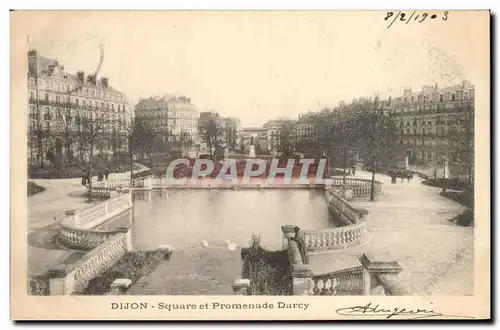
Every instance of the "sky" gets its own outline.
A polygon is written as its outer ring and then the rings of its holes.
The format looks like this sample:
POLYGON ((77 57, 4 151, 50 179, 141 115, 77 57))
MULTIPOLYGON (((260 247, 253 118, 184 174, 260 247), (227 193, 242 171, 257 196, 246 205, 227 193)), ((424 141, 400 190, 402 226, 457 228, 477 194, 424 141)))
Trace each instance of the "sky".
POLYGON ((401 95, 403 87, 410 87, 416 92, 422 85, 438 83, 442 86, 458 83, 465 79, 474 84, 486 77, 489 69, 484 62, 485 54, 489 52, 489 39, 485 12, 449 12, 446 21, 442 20, 443 12, 436 11, 437 18, 420 23, 414 20, 406 24, 398 20, 388 29, 390 21, 385 21, 386 12, 376 11, 236 12, 127 12, 62 12, 24 12, 24 23, 15 38, 24 38, 31 48, 36 48, 41 55, 59 60, 67 72, 74 73, 80 69, 88 73, 95 71, 100 57, 99 45, 103 44, 104 60, 99 75, 108 77, 110 85, 123 92, 136 104, 139 98, 168 93, 189 96, 199 111, 217 111, 220 115, 239 117, 243 126, 260 126, 270 119, 281 117, 297 118, 298 114, 337 104, 341 100, 348 102, 355 97, 379 95, 383 97, 401 95))

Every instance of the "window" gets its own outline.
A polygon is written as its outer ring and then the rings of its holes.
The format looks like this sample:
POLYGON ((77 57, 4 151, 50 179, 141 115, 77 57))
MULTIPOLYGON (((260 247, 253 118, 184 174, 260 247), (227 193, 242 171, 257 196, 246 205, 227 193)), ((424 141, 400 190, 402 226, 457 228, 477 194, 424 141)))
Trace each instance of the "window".
POLYGON ((58 82, 56 85, 57 90, 60 91, 60 85, 58 82))
POLYGON ((62 118, 61 109, 59 108, 57 108, 56 113, 56 120, 58 120, 58 121, 62 120, 62 118))
POLYGON ((56 96, 56 103, 59 104, 60 102, 60 96, 56 96))
POLYGON ((50 111, 48 107, 45 107, 44 118, 46 120, 50 120, 50 111))
POLYGON ((467 99, 465 100, 469 99, 469 93, 470 92, 466 91, 464 93, 464 99, 467 99))
POLYGON ((68 93, 70 90, 70 86, 69 85, 65 86, 68 88, 66 88, 68 93))
POLYGON ((101 109, 104 109, 104 102, 101 102, 101 109))
POLYGON ((451 100, 454 101, 456 100, 456 95, 457 94, 453 93, 451 95, 451 100))
POLYGON ((411 98, 411 103, 414 104, 415 104, 415 98, 413 95, 411 98))
POLYGON ((442 102, 444 101, 444 94, 440 94, 439 97, 439 101, 442 102))
POLYGON ((47 101, 48 103, 49 99, 49 94, 47 93, 45 93, 45 101, 47 101))
POLYGON ((86 103, 84 98, 82 101, 82 106, 85 107, 86 103))
POLYGON ((30 93, 30 100, 33 100, 34 98, 34 93, 32 90, 30 93))
POLYGON ((76 106, 79 106, 79 99, 75 99, 76 106))

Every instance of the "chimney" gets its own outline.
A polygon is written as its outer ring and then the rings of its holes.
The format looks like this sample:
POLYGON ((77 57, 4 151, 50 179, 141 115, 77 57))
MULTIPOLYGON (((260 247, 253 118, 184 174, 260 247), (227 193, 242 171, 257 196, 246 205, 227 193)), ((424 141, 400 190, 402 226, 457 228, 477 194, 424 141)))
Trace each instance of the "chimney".
POLYGON ((36 49, 32 49, 28 51, 28 56, 37 56, 37 51, 36 49))
POLYGON ((82 84, 85 83, 85 75, 84 71, 78 71, 77 73, 77 77, 78 81, 82 83, 82 84))
POLYGON ((90 83, 94 85, 96 85, 96 78, 95 74, 90 74, 89 76, 88 74, 87 81, 90 83))
POLYGON ((106 88, 108 88, 108 85, 109 81, 107 77, 102 77, 101 80, 101 85, 106 88))

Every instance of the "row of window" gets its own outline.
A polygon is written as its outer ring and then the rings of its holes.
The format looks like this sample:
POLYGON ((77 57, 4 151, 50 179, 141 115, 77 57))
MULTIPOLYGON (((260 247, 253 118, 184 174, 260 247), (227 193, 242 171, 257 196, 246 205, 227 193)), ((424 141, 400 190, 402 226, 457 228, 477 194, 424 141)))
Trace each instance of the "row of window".
POLYGON ((394 108, 389 111, 389 114, 403 113, 407 112, 428 111, 449 110, 453 109, 460 112, 468 109, 472 109, 473 103, 469 101, 470 102, 463 102, 460 101, 456 102, 450 102, 441 104, 437 104, 418 106, 412 106, 400 108, 394 108))
MULTIPOLYGON (((43 113, 43 120, 62 120, 63 116, 70 119, 74 117, 77 118, 83 118, 91 120, 95 118, 101 118, 107 121, 116 121, 116 120, 120 121, 125 122, 125 118, 126 117, 114 114, 109 114, 99 115, 99 113, 90 111, 91 112, 72 112, 71 109, 67 109, 64 111, 60 108, 56 108, 55 112, 48 107, 45 107, 43 113)), ((30 118, 37 118, 37 112, 35 107, 31 105, 30 110, 30 115, 29 113, 30 118)))
MULTIPOLYGON (((41 88, 46 88, 50 90, 62 92, 72 93, 84 96, 93 97, 97 97, 101 99, 114 101, 119 102, 124 101, 124 96, 120 94, 112 93, 105 92, 94 89, 82 87, 77 85, 73 85, 65 83, 56 82, 50 79, 40 79, 39 83, 41 88)), ((35 78, 30 78, 29 82, 31 86, 35 86, 35 78)))
MULTIPOLYGON (((93 108, 97 109, 99 108, 109 110, 115 112, 115 103, 102 102, 99 104, 96 100, 92 104, 92 100, 88 100, 82 99, 82 104, 81 104, 83 108, 93 108)), ((117 104, 116 112, 121 113, 125 113, 126 109, 125 105, 117 104)), ((49 102, 51 101, 48 93, 45 93, 43 101, 49 102)), ((80 106, 80 101, 78 98, 74 98, 74 105, 78 107, 80 106)), ((55 102, 57 104, 61 104, 61 97, 58 95, 56 95, 55 102)), ((33 91, 30 94, 30 100, 36 100, 35 95, 33 91)), ((72 100, 68 95, 64 101, 68 103, 72 103, 72 100)))
POLYGON ((451 92, 442 93, 436 94, 420 95, 408 97, 401 97, 394 100, 394 105, 398 106, 399 105, 404 105, 425 103, 440 102, 474 99, 474 91, 472 88, 471 90, 451 92))
POLYGON ((139 110, 137 113, 138 116, 143 117, 167 117, 186 118, 197 119, 197 113, 194 111, 182 111, 178 112, 174 111, 160 111, 162 112, 156 111, 143 111, 139 110))

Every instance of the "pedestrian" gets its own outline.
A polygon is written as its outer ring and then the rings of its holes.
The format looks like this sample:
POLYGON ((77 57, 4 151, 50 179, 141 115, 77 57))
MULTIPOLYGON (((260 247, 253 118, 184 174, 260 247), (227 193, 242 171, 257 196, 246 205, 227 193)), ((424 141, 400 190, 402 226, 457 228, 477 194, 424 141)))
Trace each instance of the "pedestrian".
POLYGON ((103 179, 103 173, 101 172, 99 172, 98 177, 98 182, 102 181, 103 179))
POLYGON ((410 183, 410 181, 413 177, 414 176, 410 173, 408 173, 407 176, 408 183, 410 183))
POLYGON ((88 176, 86 174, 86 170, 84 169, 82 169, 82 179, 81 183, 84 187, 87 183, 87 180, 88 176))
POLYGON ((109 173, 109 169, 106 167, 104 170, 104 176, 105 180, 108 180, 109 173))
POLYGON ((355 175, 356 171, 356 167, 354 166, 353 165, 352 170, 353 175, 355 175))

